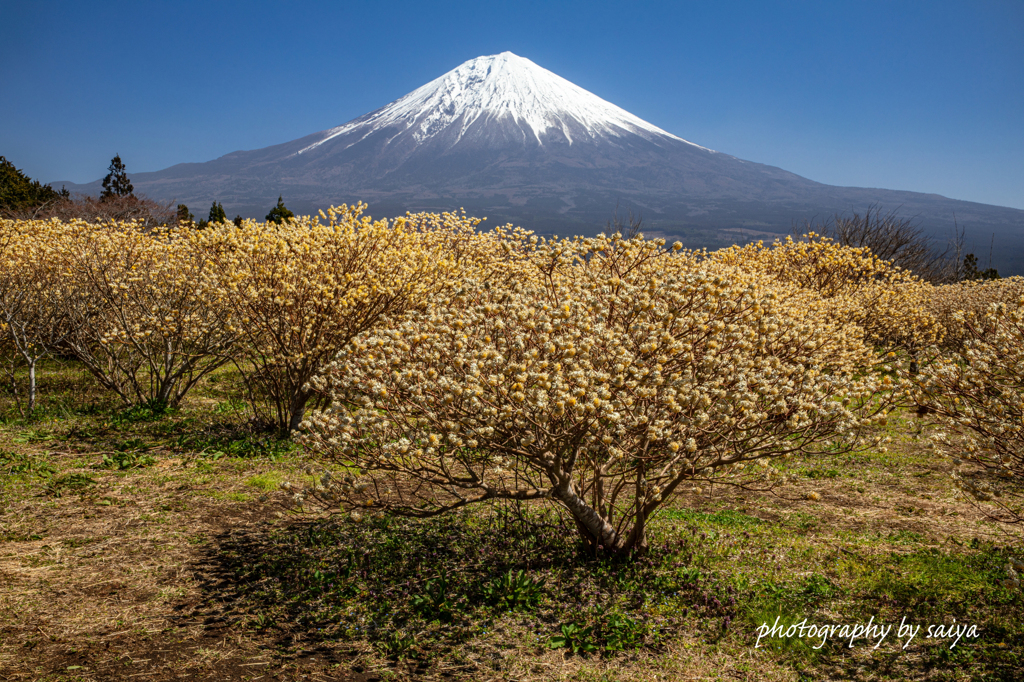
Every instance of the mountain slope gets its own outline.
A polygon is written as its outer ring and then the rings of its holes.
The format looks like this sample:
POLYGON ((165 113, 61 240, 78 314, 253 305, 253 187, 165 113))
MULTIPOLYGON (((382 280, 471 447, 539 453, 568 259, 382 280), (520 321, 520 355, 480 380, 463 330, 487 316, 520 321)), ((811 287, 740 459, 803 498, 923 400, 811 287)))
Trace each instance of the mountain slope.
MULTIPOLYGON (((863 211, 873 203, 915 218, 939 239, 952 236, 955 221, 969 230, 968 236, 987 247, 991 235, 1000 254, 993 262, 1002 270, 1024 271, 1024 212, 912 192, 827 186, 771 166, 745 161, 706 148, 670 134, 521 57, 507 53, 473 59, 382 108, 334 128, 260 150, 235 152, 206 163, 178 165, 159 172, 132 175, 136 190, 156 199, 181 201, 199 210, 216 199, 228 210, 260 218, 282 193, 289 207, 302 213, 342 202, 366 201, 376 216, 420 209, 447 210, 463 207, 494 222, 512 221, 540 232, 565 234, 598 231, 617 206, 643 213, 649 229, 671 236, 682 236, 688 245, 719 245, 756 234, 789 232, 793 224, 838 212, 863 211)), ((97 192, 98 183, 68 189, 97 192)))

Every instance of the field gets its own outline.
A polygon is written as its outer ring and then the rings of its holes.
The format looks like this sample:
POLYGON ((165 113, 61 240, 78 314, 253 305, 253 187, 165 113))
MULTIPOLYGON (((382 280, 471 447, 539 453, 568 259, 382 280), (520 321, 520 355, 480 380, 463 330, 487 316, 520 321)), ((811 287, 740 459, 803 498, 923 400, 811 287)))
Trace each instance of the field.
POLYGON ((781 465, 792 478, 772 493, 751 493, 721 485, 702 490, 684 490, 663 507, 653 523, 650 553, 636 564, 586 555, 545 501, 497 504, 426 521, 378 520, 355 524, 319 514, 286 511, 279 483, 303 481, 308 460, 300 447, 253 430, 233 368, 220 368, 196 387, 177 410, 126 409, 97 387, 77 363, 47 360, 40 370, 40 402, 33 420, 22 420, 4 395, 0 431, 0 680, 481 680, 905 680, 1018 679, 1024 666, 1024 593, 1002 586, 1008 560, 1021 550, 949 485, 949 462, 922 447, 931 421, 908 411, 875 428, 893 438, 886 450, 789 460, 781 465), (784 624, 897 624, 923 626, 911 643, 894 628, 876 649, 877 639, 830 639, 764 638, 756 648, 759 624, 784 624), (955 624, 976 627, 977 637, 926 639, 927 626, 955 624))

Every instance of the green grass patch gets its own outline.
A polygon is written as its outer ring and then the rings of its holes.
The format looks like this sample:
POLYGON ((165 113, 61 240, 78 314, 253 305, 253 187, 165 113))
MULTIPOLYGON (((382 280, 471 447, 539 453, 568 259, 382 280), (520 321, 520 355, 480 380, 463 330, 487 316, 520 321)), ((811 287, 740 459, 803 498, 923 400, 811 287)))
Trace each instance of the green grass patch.
POLYGON ((421 521, 383 517, 357 522, 334 520, 288 528, 225 546, 218 559, 233 573, 236 604, 259 629, 301 622, 322 637, 369 641, 385 657, 439 660, 455 654, 459 648, 491 633, 505 640, 565 649, 580 655, 605 655, 620 651, 655 647, 680 632, 705 631, 718 638, 735 614, 734 589, 714 575, 695 568, 695 557, 715 543, 694 533, 674 536, 656 532, 647 555, 635 561, 585 554, 572 539, 574 532, 558 514, 519 510, 514 514, 486 514, 485 509, 421 521))
POLYGON ((748 528, 757 526, 763 523, 762 519, 732 510, 725 510, 717 512, 702 512, 685 509, 665 509, 661 516, 666 519, 681 521, 701 525, 728 527, 741 527, 748 528))
POLYGON ((142 404, 129 407, 121 410, 112 415, 108 423, 112 427, 117 428, 136 423, 157 421, 177 412, 177 410, 170 408, 165 402, 153 400, 142 404))
POLYGON ((263 473, 254 475, 245 480, 244 484, 248 487, 255 488, 262 491, 267 491, 276 490, 284 479, 284 475, 276 471, 263 473))
POLYGON ((925 541, 925 536, 920 533, 907 530, 898 530, 885 536, 888 542, 899 544, 907 544, 911 545, 918 544, 923 544, 925 541))
POLYGON ((273 461, 278 461, 298 450, 297 444, 287 438, 281 438, 274 434, 267 433, 257 434, 246 432, 242 430, 228 430, 228 432, 220 435, 211 435, 191 433, 182 434, 174 443, 175 448, 193 451, 209 457, 217 454, 245 458, 263 458, 273 461))
POLYGON ((82 494, 87 492, 98 483, 95 479, 87 475, 79 473, 74 473, 55 478, 50 480, 46 487, 45 492, 46 496, 60 497, 69 492, 74 492, 82 494))
POLYGON ((824 468, 820 467, 818 468, 813 468, 805 471, 804 475, 811 479, 835 479, 841 476, 840 470, 833 468, 824 468))
POLYGON ((156 463, 156 458, 150 455, 144 453, 127 451, 121 451, 110 454, 104 455, 100 463, 95 466, 98 468, 115 469, 120 471, 151 466, 156 463))
POLYGON ((49 478, 57 472, 53 465, 41 457, 0 450, 0 474, 9 477, 28 477, 49 478))

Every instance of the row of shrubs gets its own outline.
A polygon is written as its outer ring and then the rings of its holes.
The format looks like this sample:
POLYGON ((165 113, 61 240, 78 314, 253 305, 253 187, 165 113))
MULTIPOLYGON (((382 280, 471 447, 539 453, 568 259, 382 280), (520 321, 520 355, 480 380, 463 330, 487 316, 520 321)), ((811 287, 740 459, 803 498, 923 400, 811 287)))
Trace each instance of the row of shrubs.
POLYGON ((56 353, 76 357, 103 386, 128 404, 180 402, 204 376, 229 362, 239 367, 253 411, 283 431, 296 432, 319 460, 361 470, 359 481, 335 478, 328 467, 317 482, 293 491, 296 498, 351 510, 353 519, 382 512, 425 517, 489 499, 552 499, 572 513, 584 543, 627 553, 645 544, 645 520, 672 494, 722 480, 769 487, 780 480, 773 458, 866 447, 867 427, 885 420, 893 409, 915 403, 938 415, 944 426, 933 442, 957 457, 956 482, 1002 521, 1021 521, 1018 486, 1023 469, 1021 372, 1024 367, 1024 283, 1020 278, 934 287, 862 248, 846 247, 812 233, 801 239, 706 252, 620 234, 547 241, 510 227, 479 232, 478 221, 459 214, 419 214, 374 222, 356 205, 317 215, 269 223, 212 224, 206 229, 144 229, 137 224, 7 220, 0 223, 0 306, 5 356, 28 366, 27 410, 35 401, 34 371, 39 358, 56 353))
MULTIPOLYGON (((392 221, 364 218, 361 207, 342 207, 325 214, 275 223, 218 224, 207 230, 144 228, 133 222, 0 221, 0 304, 3 314, 3 351, 32 369, 47 354, 71 355, 82 363, 100 384, 128 404, 154 403, 176 405, 204 376, 227 363, 236 363, 246 381, 248 397, 259 415, 284 430, 297 426, 312 395, 305 387, 312 376, 355 336, 388 318, 425 304, 466 272, 491 270, 501 257, 500 243, 520 238, 515 231, 475 232, 476 221, 461 215, 412 215, 392 221)), ((35 390, 31 380, 25 392, 31 410, 35 390)))

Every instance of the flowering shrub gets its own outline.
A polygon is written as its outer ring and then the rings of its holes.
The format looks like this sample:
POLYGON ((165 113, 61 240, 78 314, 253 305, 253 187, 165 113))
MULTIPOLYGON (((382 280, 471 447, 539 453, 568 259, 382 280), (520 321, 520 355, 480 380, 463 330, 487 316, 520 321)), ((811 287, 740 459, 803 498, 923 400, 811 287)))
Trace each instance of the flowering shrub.
POLYGON ((710 257, 713 261, 737 266, 751 272, 759 278, 769 278, 813 292, 829 303, 833 316, 856 324, 863 328, 870 342, 885 349, 902 347, 912 352, 936 339, 942 331, 928 308, 928 300, 932 287, 911 274, 874 255, 868 248, 844 246, 812 232, 800 240, 787 239, 767 247, 761 242, 741 247, 737 246, 715 252, 710 257))
POLYGON ((360 468, 365 478, 339 482, 327 474, 306 494, 351 510, 354 520, 373 510, 423 518, 487 499, 551 499, 569 511, 585 544, 624 553, 644 545, 646 522, 662 502, 688 483, 725 480, 740 483, 773 478, 768 459, 796 452, 813 453, 827 447, 851 447, 857 426, 884 413, 886 402, 870 402, 884 384, 854 375, 871 357, 858 326, 832 320, 821 306, 790 307, 786 301, 809 300, 775 285, 760 286, 735 268, 711 262, 695 268, 693 254, 674 256, 642 238, 624 240, 617 236, 540 243, 529 259, 532 274, 504 287, 471 282, 427 310, 419 310, 354 339, 311 385, 333 397, 332 408, 311 414, 302 441, 321 458, 360 468))
POLYGON ((202 259, 188 246, 188 236, 162 230, 145 233, 134 223, 91 224, 76 220, 69 223, 50 221, 5 221, 2 228, 7 245, 0 263, 3 316, 7 337, 30 368, 29 408, 34 401, 34 371, 37 360, 50 351, 74 354, 100 382, 126 402, 176 403, 205 374, 227 359, 218 355, 231 345, 232 336, 223 325, 202 259))
POLYGON ((943 347, 957 351, 962 351, 965 342, 986 330, 984 321, 991 305, 1000 303, 1013 304, 1024 294, 1024 277, 1011 277, 997 280, 971 280, 934 287, 927 298, 927 305, 930 313, 943 328, 943 347))
MULTIPOLYGON (((951 317, 960 328, 963 339, 959 351, 940 354, 922 369, 916 394, 919 403, 935 411, 949 430, 934 436, 933 443, 954 458, 953 477, 958 487, 973 498, 994 508, 992 517, 1015 524, 1024 521, 1022 486, 1024 482, 1024 331, 1024 295, 1015 302, 992 304, 984 317, 971 310, 954 313, 951 317)), ((980 287, 969 287, 964 292, 986 291, 980 287)))
POLYGON ((398 219, 373 221, 361 214, 365 206, 331 208, 325 224, 315 217, 301 217, 278 224, 247 221, 240 227, 229 225, 208 227, 197 239, 219 275, 217 295, 224 299, 240 335, 239 366, 245 376, 259 412, 283 430, 296 430, 313 395, 307 382, 356 335, 411 308, 426 305, 434 294, 460 279, 464 270, 498 267, 497 243, 505 239, 505 233, 476 234, 476 222, 453 214, 434 216, 421 214, 398 219))
POLYGON ((240 335, 219 292, 212 268, 197 246, 197 235, 190 230, 143 230, 135 223, 92 224, 81 221, 62 223, 55 221, 43 224, 38 235, 50 259, 51 266, 64 280, 71 293, 61 309, 64 332, 61 347, 75 356, 106 387, 127 403, 177 404, 202 377, 230 360, 229 352, 240 335))
POLYGON ((39 238, 39 223, 24 223, 0 220, 0 352, 18 404, 25 416, 31 416, 36 402, 36 371, 39 360, 61 345, 68 328, 63 319, 64 312, 74 293, 59 270, 53 267, 52 255, 45 240, 39 238), (25 406, 21 405, 15 371, 22 364, 29 370, 25 406))
POLYGON ((312 394, 306 387, 308 380, 356 334, 411 307, 428 305, 434 293, 456 285, 465 275, 496 282, 516 280, 516 265, 526 233, 506 228, 478 234, 479 221, 455 214, 414 214, 389 222, 363 218, 362 207, 331 209, 328 223, 306 217, 275 224, 218 225, 205 230, 148 228, 137 222, 88 223, 82 220, 5 220, 0 225, 0 318, 5 364, 12 379, 17 362, 30 366, 29 410, 35 400, 34 367, 40 356, 55 351, 76 356, 101 383, 127 403, 176 404, 199 379, 226 362, 236 361, 247 381, 257 411, 283 429, 296 428, 312 394))

